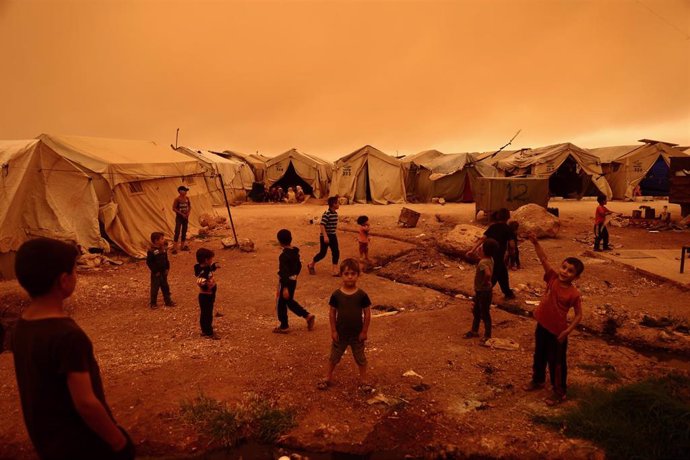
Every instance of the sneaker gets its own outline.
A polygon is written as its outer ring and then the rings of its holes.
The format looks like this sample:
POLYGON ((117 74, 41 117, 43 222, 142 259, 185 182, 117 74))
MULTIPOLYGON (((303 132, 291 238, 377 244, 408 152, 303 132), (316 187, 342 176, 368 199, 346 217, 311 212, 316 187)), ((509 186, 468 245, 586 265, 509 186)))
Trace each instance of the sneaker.
POLYGON ((310 314, 306 319, 308 331, 312 331, 314 327, 315 320, 315 316, 314 314, 310 314))
POLYGON ((486 336, 485 336, 483 337, 479 340, 479 342, 482 346, 483 345, 491 338, 486 336))
POLYGON ((469 331, 463 335, 463 338, 467 339, 479 337, 479 333, 473 331, 469 331))
POLYGON ((523 390, 529 392, 536 391, 544 388, 544 383, 537 383, 533 381, 531 381, 523 387, 523 390))

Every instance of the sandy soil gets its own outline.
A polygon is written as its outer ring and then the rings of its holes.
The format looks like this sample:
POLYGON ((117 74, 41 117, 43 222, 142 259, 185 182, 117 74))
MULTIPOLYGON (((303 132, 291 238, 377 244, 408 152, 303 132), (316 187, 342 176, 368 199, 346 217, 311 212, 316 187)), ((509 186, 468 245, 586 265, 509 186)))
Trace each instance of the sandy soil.
MULTIPOLYGON (((248 391, 263 393, 298 409, 298 426, 282 440, 286 445, 312 450, 336 449, 353 452, 382 451, 420 455, 430 446, 459 445, 465 454, 523 458, 555 457, 585 458, 596 453, 596 448, 583 441, 570 440, 531 421, 531 415, 553 411, 542 403, 548 393, 530 394, 519 389, 530 377, 534 322, 529 318, 494 308, 495 337, 514 339, 521 347, 516 351, 493 350, 461 338, 471 322, 471 302, 457 293, 471 293, 473 266, 438 254, 432 242, 455 223, 471 221, 475 205, 407 205, 423 214, 417 229, 402 229, 396 223, 401 206, 351 206, 341 208, 341 250, 344 256, 356 256, 354 220, 360 213, 370 216, 374 236, 370 252, 385 266, 361 277, 360 286, 369 293, 375 307, 399 309, 399 314, 373 318, 367 352, 376 392, 406 401, 402 405, 368 404, 369 397, 357 393, 356 368, 347 354, 336 372, 336 385, 324 393, 314 387, 324 372, 329 346, 327 299, 340 281, 330 276, 328 259, 317 265, 317 276, 301 275, 296 298, 317 316, 315 331, 308 333, 304 321, 291 315, 291 334, 273 335, 278 247, 274 240, 278 228, 291 228, 305 263, 317 250, 318 228, 307 220, 323 212, 323 205, 299 205, 244 205, 232 209, 239 238, 252 238, 258 250, 252 253, 220 249, 219 239, 229 231, 220 231, 208 240, 193 242, 192 250, 203 245, 217 250, 219 290, 214 324, 221 341, 200 339, 192 252, 171 256, 170 282, 177 308, 148 309, 148 271, 143 261, 81 273, 78 289, 68 306, 93 341, 104 379, 108 400, 118 421, 130 431, 141 455, 162 456, 193 453, 205 449, 205 441, 179 419, 180 402, 201 393, 233 403, 248 391), (414 369, 431 388, 420 393, 411 388, 420 381, 401 375, 414 369), (425 260, 427 268, 419 268, 418 260, 425 260), (478 402, 481 410, 471 408, 478 402)), ((570 385, 609 384, 582 365, 614 365, 623 384, 685 366, 636 352, 628 343, 688 351, 688 335, 667 330, 661 343, 659 330, 638 325, 642 314, 669 316, 680 322, 690 319, 690 294, 671 285, 644 278, 636 272, 599 259, 584 257, 587 269, 578 284, 584 296, 586 331, 575 331, 569 345, 570 385), (605 335, 605 322, 614 317, 617 333, 605 335)), ((0 356, 0 458, 34 458, 22 421, 10 352, 0 356)), ((543 242, 553 260, 584 253, 589 247, 574 240, 590 232, 595 203, 563 201, 551 203, 559 208, 563 227, 559 238, 543 242)), ((668 232, 650 234, 638 228, 612 229, 612 242, 628 248, 677 248, 689 233, 668 232)), ((537 299, 533 291, 542 287, 541 269, 528 242, 520 245, 524 269, 510 274, 512 285, 526 285, 512 305, 531 310, 524 300, 537 299)), ((26 303, 15 282, 1 282, 0 291, 5 318, 26 303)), ((610 208, 628 213, 640 203, 611 203, 610 208)))

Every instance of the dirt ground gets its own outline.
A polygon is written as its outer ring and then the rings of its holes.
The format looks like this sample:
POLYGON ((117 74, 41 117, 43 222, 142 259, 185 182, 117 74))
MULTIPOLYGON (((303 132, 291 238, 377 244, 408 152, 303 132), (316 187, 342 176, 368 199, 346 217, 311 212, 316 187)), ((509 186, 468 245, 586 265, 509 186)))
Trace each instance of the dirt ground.
MULTIPOLYGON (((494 337, 512 339, 521 347, 515 351, 490 349, 460 337, 470 326, 473 266, 436 252, 433 241, 456 224, 473 220, 474 204, 407 205, 423 214, 417 228, 406 229, 396 226, 401 206, 360 205, 341 207, 340 239, 342 256, 356 256, 355 219, 359 214, 369 215, 372 226, 371 252, 381 267, 361 277, 359 286, 369 293, 375 307, 367 348, 371 376, 377 393, 397 400, 398 404, 368 403, 371 395, 358 394, 355 364, 347 354, 336 371, 336 384, 326 392, 314 387, 324 373, 330 343, 327 300, 340 281, 330 275, 329 258, 317 265, 317 276, 300 275, 296 298, 317 317, 315 330, 309 333, 303 320, 290 315, 291 334, 273 335, 278 247, 274 240, 278 228, 290 228, 305 264, 317 251, 318 227, 307 222, 322 213, 323 204, 298 205, 243 205, 232 209, 238 236, 254 240, 257 251, 222 250, 219 239, 229 231, 217 231, 210 239, 192 241, 192 251, 171 256, 170 284, 177 308, 148 309, 148 271, 143 260, 81 272, 77 291, 67 306, 92 340, 104 379, 106 394, 117 420, 131 433, 141 456, 163 457, 191 455, 207 449, 205 440, 179 418, 180 402, 202 393, 223 401, 236 402, 248 391, 277 398, 283 406, 297 408, 297 426, 280 441, 282 445, 311 451, 388 452, 420 456, 432 449, 456 445, 463 454, 499 458, 598 458, 598 449, 585 441, 569 439, 530 420, 533 415, 550 413, 577 403, 573 400, 553 410, 542 402, 548 393, 524 393, 520 387, 530 379, 535 321, 514 311, 531 311, 543 287, 542 270, 528 241, 520 244, 523 269, 510 274, 512 286, 520 286, 517 301, 505 302, 495 289, 494 337), (214 341, 199 338, 198 310, 193 272, 193 251, 202 245, 216 250, 218 293, 214 326, 222 340, 214 341), (413 389, 421 379, 402 375, 413 369, 430 388, 420 392, 413 389), (393 308, 398 314, 376 316, 393 308)), ((573 333, 569 346, 569 384, 575 386, 587 384, 614 385, 591 370, 598 366, 613 366, 623 384, 675 370, 688 373, 690 303, 690 292, 675 285, 647 278, 628 268, 593 256, 588 245, 577 241, 591 233, 595 201, 553 201, 560 210, 562 227, 558 239, 542 240, 549 257, 556 262, 569 255, 582 257, 587 268, 577 284, 583 294, 584 328, 573 333), (662 329, 640 325, 645 314, 655 318, 668 317, 672 324, 662 329), (653 355, 644 350, 675 352, 653 355)), ((0 458, 34 458, 21 417, 11 353, 0 353, 0 458)), ((648 233, 645 229, 611 228, 612 243, 627 248, 679 248, 690 232, 648 233)), ((0 302, 5 319, 27 303, 16 282, 0 282, 0 302)), ((613 203, 608 207, 628 214, 641 203, 613 203)))

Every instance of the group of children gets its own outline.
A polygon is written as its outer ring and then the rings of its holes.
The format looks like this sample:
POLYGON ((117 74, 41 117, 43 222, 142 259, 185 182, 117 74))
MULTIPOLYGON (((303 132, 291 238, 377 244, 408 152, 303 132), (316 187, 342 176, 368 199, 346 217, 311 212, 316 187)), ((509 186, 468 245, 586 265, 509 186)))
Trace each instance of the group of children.
MULTIPOLYGON (((88 337, 63 309, 63 302, 75 291, 77 248, 57 240, 39 238, 25 242, 17 252, 15 267, 18 281, 31 297, 31 303, 17 323, 13 340, 14 361, 23 413, 28 432, 40 457, 48 459, 130 459, 134 457, 134 447, 126 431, 118 426, 105 400, 99 369, 88 337)), ((336 230, 338 201, 332 197, 320 223, 320 250, 308 265, 310 274, 315 274, 315 264, 331 250, 334 275, 341 277, 341 286, 332 293, 328 302, 331 346, 325 377, 316 386, 324 391, 330 387, 335 369, 345 351, 350 348, 359 370, 361 392, 373 391, 367 379, 365 348, 371 317, 369 295, 357 286, 362 264, 368 261, 369 223, 364 215, 357 220, 360 227, 358 235, 360 261, 349 257, 340 264, 336 230)), ((523 389, 530 391, 544 388, 547 365, 553 393, 546 403, 556 404, 565 400, 567 371, 566 356, 568 337, 582 318, 581 297, 574 283, 585 268, 578 258, 568 257, 554 270, 534 235, 530 233, 529 238, 543 267, 547 289, 534 314, 537 321, 531 382, 523 389), (566 318, 571 307, 576 313, 570 324, 566 318)), ((498 221, 490 227, 476 249, 481 256, 476 271, 472 329, 464 337, 477 337, 480 323, 484 322, 486 340, 492 335, 490 309, 493 285, 499 283, 507 298, 512 293, 507 284, 507 271, 504 257, 512 237, 507 221, 509 213, 503 209, 495 215, 498 221)), ((289 330, 287 309, 305 319, 309 330, 313 330, 315 317, 295 301, 297 279, 302 267, 298 248, 292 246, 292 236, 290 230, 282 229, 276 235, 282 249, 279 259, 277 302, 279 325, 273 332, 285 333, 289 330)), ((214 263, 214 251, 201 247, 197 252, 194 273, 199 290, 200 324, 203 337, 218 339, 212 328, 213 309, 217 288, 213 273, 220 267, 214 263)), ((155 306, 158 290, 162 289, 165 305, 174 306, 167 281, 169 267, 163 234, 156 232, 151 235, 152 247, 146 260, 151 272, 151 307, 155 306)))

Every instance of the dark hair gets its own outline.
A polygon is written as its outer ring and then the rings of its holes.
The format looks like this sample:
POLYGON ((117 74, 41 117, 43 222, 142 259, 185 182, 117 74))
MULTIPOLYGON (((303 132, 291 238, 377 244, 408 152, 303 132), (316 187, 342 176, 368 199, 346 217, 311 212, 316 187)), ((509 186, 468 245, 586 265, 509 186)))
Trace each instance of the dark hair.
POLYGON ((512 230, 514 231, 518 229, 519 225, 518 221, 512 220, 507 223, 507 224, 511 229, 512 230))
POLYGON ((576 274, 578 277, 583 272, 585 267, 583 262, 579 259, 575 257, 568 257, 563 261, 568 263, 571 265, 575 268, 576 274))
POLYGON ((203 263, 214 256, 215 255, 213 251, 209 249, 205 248, 199 248, 196 252, 196 259, 199 264, 203 263))
POLYGON ((57 240, 48 238, 36 238, 23 243, 17 251, 15 263, 15 271, 18 282, 32 298, 43 296, 49 293, 61 275, 65 273, 73 273, 79 252, 76 246, 57 240))
POLYGON ((602 203, 607 201, 607 200, 606 196, 602 195, 598 195, 597 198, 597 202, 600 204, 604 204, 602 203))
POLYGON ((510 218, 510 212, 509 210, 505 208, 501 208, 495 212, 494 217, 495 220, 501 222, 505 222, 509 220, 510 218))
POLYGON ((491 238, 487 238, 482 245, 482 250, 485 256, 492 257, 496 254, 499 248, 499 244, 496 240, 491 238))
POLYGON ((360 265, 358 261, 353 258, 347 258, 341 262, 339 269, 341 275, 347 269, 349 269, 359 274, 361 273, 360 265))
POLYGON ((152 232, 150 236, 151 243, 155 244, 157 240, 158 240, 162 237, 164 237, 164 233, 160 232, 152 232))
POLYGON ((277 238, 278 242, 282 245, 290 245, 292 241, 292 237, 291 232, 287 229, 282 229, 277 232, 277 238))
POLYGON ((359 216, 356 221, 358 225, 364 225, 369 219, 367 216, 363 215, 361 216, 359 216))
POLYGON ((338 196, 331 196, 333 197, 329 197, 327 202, 329 207, 329 208, 333 206, 338 203, 338 196))

